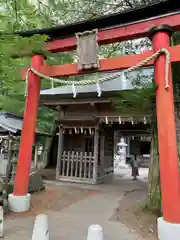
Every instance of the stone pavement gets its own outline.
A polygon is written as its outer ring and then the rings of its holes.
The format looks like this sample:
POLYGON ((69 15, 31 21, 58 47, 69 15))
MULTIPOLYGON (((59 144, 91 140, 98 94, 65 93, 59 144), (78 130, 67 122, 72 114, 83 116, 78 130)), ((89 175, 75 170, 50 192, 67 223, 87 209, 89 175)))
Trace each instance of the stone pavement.
MULTIPOLYGON (((125 190, 134 188, 137 183, 135 183, 131 180, 126 178, 126 185, 125 189, 122 188, 121 183, 113 185, 103 184, 98 187, 102 191, 94 193, 85 199, 73 204, 59 212, 51 211, 47 212, 49 218, 49 222, 50 240, 85 240, 87 236, 87 230, 89 225, 94 224, 99 224, 103 227, 104 233, 104 240, 138 240, 142 239, 132 231, 125 226, 118 222, 112 221, 111 222, 111 218, 118 204, 118 202, 123 196, 125 190)), ((19 218, 13 219, 7 217, 4 224, 5 226, 5 239, 12 240, 29 240, 31 239, 34 220, 34 217, 19 218)))

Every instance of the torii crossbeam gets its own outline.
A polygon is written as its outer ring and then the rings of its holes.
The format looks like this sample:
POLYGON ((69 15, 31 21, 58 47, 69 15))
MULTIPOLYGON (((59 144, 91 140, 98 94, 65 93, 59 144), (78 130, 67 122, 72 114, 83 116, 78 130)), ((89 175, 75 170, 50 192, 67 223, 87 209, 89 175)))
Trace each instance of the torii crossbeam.
MULTIPOLYGON (((99 67, 96 71, 104 71, 125 69, 152 55, 155 52, 163 48, 167 49, 171 55, 171 62, 180 62, 180 46, 170 47, 170 39, 172 32, 180 31, 180 22, 179 1, 175 0, 166 0, 151 5, 147 7, 137 9, 92 20, 66 26, 49 29, 45 29, 20 33, 21 36, 31 36, 34 34, 45 34, 49 36, 49 40, 46 45, 46 49, 52 52, 59 52, 70 51, 76 49, 76 40, 75 33, 87 30, 98 29, 98 44, 101 45, 144 37, 150 37, 153 45, 153 51, 146 51, 141 54, 125 56, 100 60, 99 67)), ((158 140, 160 159, 160 171, 162 196, 163 223, 169 223, 180 225, 180 180, 178 164, 178 160, 176 136, 176 128, 174 112, 174 102, 171 69, 171 65, 169 68, 169 88, 165 89, 164 85, 165 79, 165 56, 161 55, 154 61, 147 64, 154 65, 155 72, 154 74, 157 87, 156 96, 156 102, 158 129, 158 140)), ((32 151, 40 91, 41 80, 38 76, 31 72, 29 73, 28 94, 26 101, 26 109, 24 115, 24 121, 22 133, 15 183, 14 192, 10 197, 10 201, 12 205, 16 202, 22 202, 22 211, 29 209, 29 201, 30 197, 27 193, 28 189, 29 173, 32 151)), ((32 67, 38 71, 48 76, 69 76, 90 73, 90 71, 79 71, 76 64, 69 64, 57 66, 50 66, 44 63, 44 57, 41 55, 36 55, 32 57, 32 67)), ((171 238, 162 238, 176 240, 177 238, 171 236, 171 238)), ((26 73, 27 69, 25 69, 24 74, 26 73)))

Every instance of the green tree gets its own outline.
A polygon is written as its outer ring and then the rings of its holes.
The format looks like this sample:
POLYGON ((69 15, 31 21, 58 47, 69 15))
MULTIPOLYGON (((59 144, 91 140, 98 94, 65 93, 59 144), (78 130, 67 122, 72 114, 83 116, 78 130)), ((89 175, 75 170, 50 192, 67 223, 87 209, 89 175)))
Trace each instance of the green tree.
MULTIPOLYGON (((141 75, 135 78, 134 85, 134 90, 122 92, 120 92, 120 96, 117 98, 113 98, 112 101, 121 114, 125 113, 126 114, 133 113, 135 117, 135 115, 140 113, 146 115, 146 114, 151 115, 151 136, 152 140, 151 140, 150 163, 149 173, 148 188, 148 195, 147 199, 146 206, 153 211, 159 213, 161 210, 161 193, 160 186, 159 163, 158 143, 157 132, 156 118, 155 101, 155 84, 147 84, 147 78, 146 74, 143 76, 141 75)), ((149 75, 149 80, 153 80, 153 75, 149 75)))
MULTIPOLYGON (((20 115, 23 115, 25 103, 25 82, 21 80, 20 72, 21 68, 25 67, 30 66, 31 58, 29 57, 21 57, 20 53, 30 51, 40 52, 44 48, 44 44, 47 38, 46 36, 34 36, 30 38, 23 38, 14 33, 15 31, 33 28, 38 26, 37 21, 32 17, 35 10, 36 10, 34 6, 26 1, 22 0, 20 1, 0 1, 1 5, 0 20, 1 25, 0 48, 0 86, 1 84, 0 93, 0 111, 6 111, 13 112, 20 115), (29 21, 25 22, 27 18, 29 21), (12 57, 16 55, 16 58, 12 57)), ((50 114, 42 114, 43 110, 40 109, 39 114, 39 118, 38 125, 44 130, 49 130, 51 126, 48 126, 47 122, 43 119, 51 119, 53 115, 52 111, 46 111, 50 114)))

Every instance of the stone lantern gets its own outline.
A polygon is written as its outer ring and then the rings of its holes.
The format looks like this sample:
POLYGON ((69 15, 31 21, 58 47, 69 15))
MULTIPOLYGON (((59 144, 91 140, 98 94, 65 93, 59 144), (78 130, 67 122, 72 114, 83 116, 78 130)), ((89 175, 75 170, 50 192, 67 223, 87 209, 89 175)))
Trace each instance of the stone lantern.
POLYGON ((126 150, 127 144, 125 142, 123 137, 121 137, 120 141, 117 145, 119 149, 118 150, 118 154, 117 154, 115 159, 114 162, 114 169, 127 168, 128 168, 128 165, 126 163, 126 150))

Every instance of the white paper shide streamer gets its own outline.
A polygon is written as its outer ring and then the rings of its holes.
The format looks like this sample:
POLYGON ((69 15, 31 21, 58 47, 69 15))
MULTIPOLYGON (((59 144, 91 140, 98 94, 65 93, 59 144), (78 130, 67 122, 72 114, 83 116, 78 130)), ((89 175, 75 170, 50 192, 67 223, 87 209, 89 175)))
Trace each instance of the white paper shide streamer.
POLYGON ((96 85, 98 96, 99 97, 101 97, 102 92, 101 89, 99 82, 97 82, 96 85))
POLYGON ((75 84, 73 82, 72 86, 73 98, 76 98, 77 95, 76 90, 75 84))

